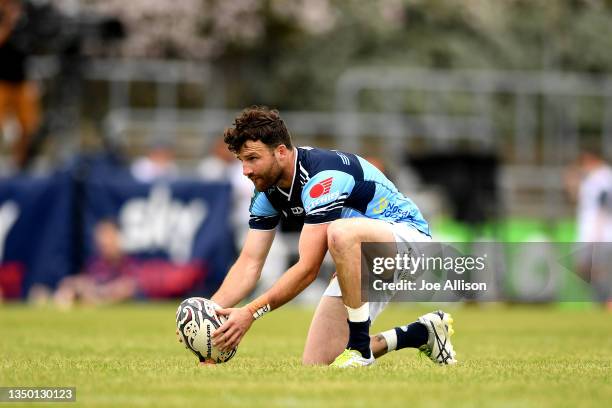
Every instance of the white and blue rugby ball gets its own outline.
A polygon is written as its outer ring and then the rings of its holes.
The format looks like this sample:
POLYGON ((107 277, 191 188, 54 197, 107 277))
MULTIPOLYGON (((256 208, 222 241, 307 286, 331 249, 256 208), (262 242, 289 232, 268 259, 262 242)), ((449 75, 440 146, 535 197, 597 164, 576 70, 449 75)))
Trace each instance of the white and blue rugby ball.
POLYGON ((202 363, 224 363, 231 359, 236 353, 236 348, 226 352, 220 352, 217 348, 212 345, 212 335, 217 328, 227 319, 223 316, 217 315, 216 310, 219 306, 214 301, 199 297, 193 297, 185 300, 179 305, 176 315, 176 320, 178 332, 183 344, 195 354, 202 363))

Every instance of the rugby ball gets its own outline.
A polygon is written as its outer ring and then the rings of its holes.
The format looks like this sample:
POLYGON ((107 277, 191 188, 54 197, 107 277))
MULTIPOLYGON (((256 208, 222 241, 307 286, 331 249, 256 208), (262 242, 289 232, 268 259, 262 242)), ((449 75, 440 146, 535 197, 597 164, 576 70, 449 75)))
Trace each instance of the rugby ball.
POLYGON ((230 351, 222 352, 212 345, 212 335, 217 328, 227 319, 223 316, 217 315, 216 310, 219 306, 214 301, 199 297, 193 297, 185 300, 179 305, 176 315, 176 320, 178 335, 182 343, 197 356, 200 362, 205 363, 223 363, 228 361, 236 354, 236 348, 230 351))

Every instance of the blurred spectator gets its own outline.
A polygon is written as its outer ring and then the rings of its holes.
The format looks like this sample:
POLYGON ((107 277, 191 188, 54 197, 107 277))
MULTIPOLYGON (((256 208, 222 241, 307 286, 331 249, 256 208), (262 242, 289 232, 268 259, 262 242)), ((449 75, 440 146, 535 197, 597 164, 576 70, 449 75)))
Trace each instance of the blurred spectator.
POLYGON ((158 141, 152 144, 146 155, 135 160, 131 167, 131 172, 134 178, 142 182, 151 182, 163 180, 172 180, 178 177, 178 168, 175 162, 175 154, 173 146, 168 142, 158 141))
POLYGON ((579 255, 577 268, 580 274, 586 279, 592 283, 599 301, 606 302, 608 309, 612 309, 612 295, 611 291, 612 279, 610 266, 612 259, 612 168, 600 155, 596 150, 586 149, 580 153, 577 161, 568 171, 565 178, 566 186, 571 196, 577 200, 577 242, 590 243, 579 255))
POLYGON ((242 164, 228 149, 222 138, 219 138, 215 143, 209 156, 205 157, 199 164, 197 170, 200 177, 205 180, 210 181, 221 181, 228 182, 232 185, 233 205, 231 216, 232 226, 235 232, 239 244, 248 229, 249 211, 250 202, 254 189, 252 182, 242 174, 242 164))
POLYGON ((40 119, 39 94, 36 84, 27 80, 26 63, 28 54, 20 47, 18 37, 23 31, 28 30, 28 19, 25 13, 25 5, 19 0, 0 0, 0 129, 6 125, 8 119, 14 116, 19 126, 16 138, 13 142, 13 159, 17 167, 23 168, 27 162, 32 136, 39 127, 40 119))
POLYGON ((612 169, 597 152, 586 150, 579 155, 576 168, 580 177, 576 192, 577 204, 578 238, 579 242, 612 242, 612 169))
POLYGON ((138 287, 136 277, 137 270, 135 261, 125 255, 121 247, 120 232, 113 220, 102 220, 96 224, 94 231, 94 237, 96 253, 86 266, 85 270, 80 274, 64 278, 60 283, 54 297, 55 304, 62 308, 69 308, 76 300, 86 304, 103 304, 120 302, 131 298, 136 295, 138 287))

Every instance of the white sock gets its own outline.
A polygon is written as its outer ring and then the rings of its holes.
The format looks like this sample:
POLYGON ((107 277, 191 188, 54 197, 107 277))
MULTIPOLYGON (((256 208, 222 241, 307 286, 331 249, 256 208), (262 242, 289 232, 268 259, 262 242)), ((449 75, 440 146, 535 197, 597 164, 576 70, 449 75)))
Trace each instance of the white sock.
POLYGON ((369 315, 369 303, 365 302, 363 305, 358 308, 354 309, 349 307, 345 305, 348 312, 348 320, 352 322, 364 322, 368 320, 370 316, 369 315))
POLYGON ((387 344, 387 351, 389 352, 395 350, 397 347, 397 334, 394 328, 380 333, 384 338, 387 344))

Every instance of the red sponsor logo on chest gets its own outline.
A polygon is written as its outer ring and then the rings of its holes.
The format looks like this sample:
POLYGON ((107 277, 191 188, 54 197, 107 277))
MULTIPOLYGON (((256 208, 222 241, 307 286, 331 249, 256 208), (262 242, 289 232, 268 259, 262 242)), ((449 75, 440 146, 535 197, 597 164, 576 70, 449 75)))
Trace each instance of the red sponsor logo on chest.
POLYGON ((333 177, 330 177, 314 185, 311 189, 309 193, 310 197, 312 198, 316 198, 326 194, 330 192, 331 184, 332 186, 333 177))

